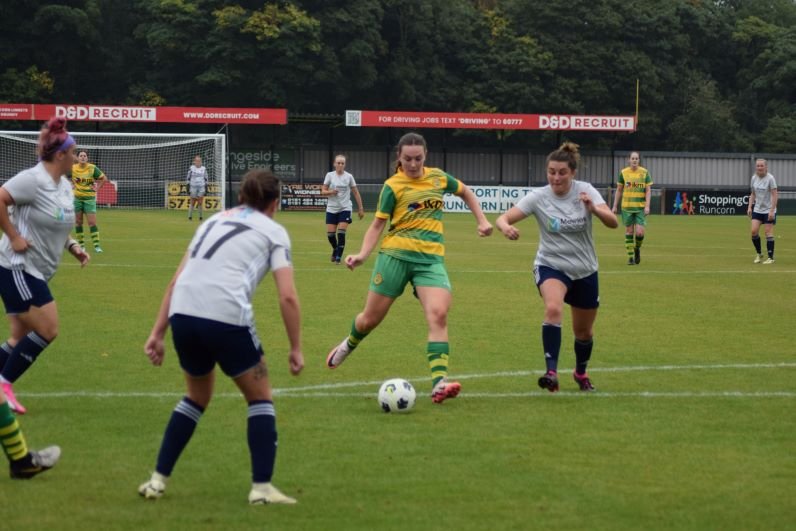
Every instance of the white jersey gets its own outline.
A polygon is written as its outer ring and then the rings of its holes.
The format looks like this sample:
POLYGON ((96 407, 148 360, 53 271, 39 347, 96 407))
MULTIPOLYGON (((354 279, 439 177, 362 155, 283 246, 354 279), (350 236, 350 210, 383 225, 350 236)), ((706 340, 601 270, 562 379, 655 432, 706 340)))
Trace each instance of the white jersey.
POLYGON ((534 266, 545 266, 558 270, 574 280, 586 277, 597 271, 598 263, 593 243, 591 214, 579 198, 581 192, 587 193, 595 205, 600 205, 606 202, 591 184, 573 179, 571 190, 565 196, 559 197, 551 189, 549 185, 533 190, 518 202, 515 206, 528 216, 535 215, 540 229, 540 239, 535 259, 534 266))
POLYGON ((286 267, 292 267, 289 236, 283 227, 265 214, 244 206, 239 206, 213 215, 198 228, 188 248, 188 259, 175 284, 168 315, 180 314, 208 319, 241 326, 253 326, 252 296, 258 284, 269 270, 276 270, 286 267))
POLYGON ((205 187, 208 181, 207 169, 203 166, 197 167, 192 164, 189 169, 187 175, 186 180, 190 187, 205 187))
POLYGON ((772 209, 772 195, 771 191, 777 189, 777 184, 772 174, 768 173, 765 177, 760 177, 755 173, 751 179, 751 189, 755 194, 755 202, 753 212, 760 214, 768 214, 772 209))
POLYGON ((23 270, 34 277, 47 281, 54 275, 60 262, 68 237, 75 223, 74 198, 70 180, 63 175, 55 182, 41 162, 34 167, 22 171, 2 185, 14 200, 14 207, 10 214, 11 221, 21 236, 29 242, 30 246, 25 253, 15 253, 8 238, 4 233, 0 241, 0 266, 10 269, 23 270))
POLYGON ((323 184, 327 186, 330 190, 336 190, 339 194, 328 197, 326 212, 337 213, 343 211, 352 211, 351 189, 357 186, 352 174, 345 172, 341 175, 334 171, 326 173, 323 184))

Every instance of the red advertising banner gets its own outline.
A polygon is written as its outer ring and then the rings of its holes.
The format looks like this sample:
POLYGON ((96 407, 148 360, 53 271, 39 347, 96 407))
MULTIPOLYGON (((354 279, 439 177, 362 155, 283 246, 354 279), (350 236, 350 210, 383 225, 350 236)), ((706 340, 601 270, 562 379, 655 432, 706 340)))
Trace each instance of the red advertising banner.
POLYGON ((254 124, 272 124, 283 125, 287 123, 287 110, 278 108, 230 108, 196 107, 119 106, 67 104, 12 104, 0 103, 0 120, 46 120, 53 116, 62 116, 69 120, 86 121, 138 122, 201 123, 254 124))
POLYGON ((377 111, 347 110, 346 115, 346 125, 353 127, 399 127, 477 129, 557 130, 566 131, 620 131, 631 132, 636 130, 636 120, 634 116, 623 116, 536 114, 449 113, 435 112, 377 111))

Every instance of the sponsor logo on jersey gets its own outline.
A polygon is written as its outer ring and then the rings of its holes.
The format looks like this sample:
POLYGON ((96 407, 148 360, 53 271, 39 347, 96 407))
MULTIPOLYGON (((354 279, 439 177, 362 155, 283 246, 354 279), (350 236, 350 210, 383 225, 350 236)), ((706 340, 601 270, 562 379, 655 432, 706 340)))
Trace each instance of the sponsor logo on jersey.
POLYGON ((562 219, 556 218, 549 218, 547 222, 547 227, 549 232, 559 232, 563 233, 570 232, 577 232, 582 230, 586 226, 587 218, 585 217, 578 217, 574 218, 566 218, 562 219))

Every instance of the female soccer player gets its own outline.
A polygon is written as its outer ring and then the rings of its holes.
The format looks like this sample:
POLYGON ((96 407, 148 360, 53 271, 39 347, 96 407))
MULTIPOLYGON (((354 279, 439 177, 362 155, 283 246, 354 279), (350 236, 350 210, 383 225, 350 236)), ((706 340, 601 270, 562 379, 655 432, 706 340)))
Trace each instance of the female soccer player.
POLYGON ((331 350, 327 357, 327 367, 337 368, 358 345, 385 317, 396 298, 402 294, 407 283, 411 282, 423 309, 428 326, 428 341, 426 350, 432 378, 432 402, 439 403, 457 396, 462 386, 457 382, 447 380, 447 373, 449 352, 447 316, 451 303, 451 288, 444 262, 444 247, 442 217, 444 193, 451 193, 461 197, 477 219, 479 236, 489 236, 493 228, 482 212, 474 194, 465 184, 439 169, 424 166, 427 150, 425 139, 417 133, 407 133, 398 142, 396 173, 386 181, 381 191, 375 219, 365 233, 359 254, 346 256, 345 264, 352 270, 365 262, 375 247, 388 220, 390 228, 382 243, 372 276, 364 310, 355 317, 350 333, 340 344, 331 350))
MULTIPOLYGON (((640 263, 641 257, 640 251, 645 237, 646 217, 650 212, 652 179, 647 169, 639 165, 640 159, 639 153, 634 151, 629 156, 629 166, 621 170, 618 180, 612 212, 616 214, 621 200, 621 212, 623 223, 626 227, 625 236, 625 243, 628 259, 627 265, 636 265, 640 263)), ((686 207, 686 202, 681 206, 686 207)))
POLYGON ((571 306, 575 344, 576 367, 573 376, 581 391, 595 390, 586 372, 593 345, 593 326, 599 305, 598 264, 592 236, 592 215, 596 215, 605 226, 615 229, 618 225, 617 218, 591 184, 575 180, 580 157, 577 144, 566 142, 547 157, 548 185, 531 192, 496 220, 496 228, 510 240, 517 240, 521 232, 513 225, 531 215, 535 216, 540 229, 540 240, 534 264, 534 277, 545 306, 542 330, 542 340, 547 371, 538 381, 539 386, 552 392, 559 391, 557 367, 561 341, 561 327, 564 302, 571 306))
POLYGON ((96 202, 97 194, 107 180, 105 174, 96 166, 88 162, 88 156, 87 151, 81 149, 78 153, 78 163, 73 165, 71 169, 71 178, 74 188, 75 198, 74 202, 76 222, 75 229, 78 243, 84 249, 83 213, 86 214, 91 237, 95 252, 102 253, 99 237, 99 230, 96 224, 96 213, 97 209, 96 202))
POLYGON ((0 188, 0 228, 4 232, 0 244, 0 291, 8 318, 11 337, 0 346, 0 383, 12 410, 22 415, 27 411, 15 396, 12 385, 34 362, 41 353, 58 335, 58 312, 47 282, 55 274, 65 247, 84 267, 91 257, 69 235, 75 223, 74 198, 71 185, 66 175, 70 170, 74 161, 75 140, 65 129, 66 120, 53 117, 43 128, 39 136, 38 151, 41 161, 37 165, 14 176, 0 188), (9 207, 14 205, 13 214, 9 214, 9 207))
POLYGON ((351 197, 353 194, 358 206, 358 215, 360 220, 364 218, 363 204, 353 176, 349 172, 345 171, 346 159, 344 155, 340 154, 335 157, 335 170, 327 173, 322 186, 321 195, 327 196, 326 220, 327 238, 333 250, 330 260, 334 263, 339 264, 345 247, 347 226, 351 223, 352 206, 351 197))
POLYGON ((204 198, 206 191, 208 180, 208 176, 207 169, 203 166, 201 156, 196 155, 193 162, 188 171, 186 179, 189 187, 189 195, 190 193, 188 219, 192 220, 194 206, 198 206, 199 214, 199 220, 203 220, 203 210, 204 198))
POLYGON ((778 197, 777 184, 773 176, 768 172, 767 161, 761 158, 756 160, 756 172, 751 179, 751 192, 747 214, 751 219, 751 238, 757 254, 754 263, 771 264, 775 263, 774 254, 775 241, 774 236, 774 227, 776 223, 776 216, 778 197), (764 224, 767 248, 767 258, 763 260, 759 231, 761 224, 764 224))
POLYGON ((240 206, 216 214, 199 227, 165 294, 155 323, 144 349, 152 364, 161 366, 164 356, 164 335, 170 323, 175 348, 186 379, 187 393, 174 410, 165 432, 154 472, 149 480, 139 487, 139 493, 149 500, 162 496, 168 478, 212 397, 216 364, 235 382, 248 404, 248 441, 251 457, 253 484, 248 499, 251 504, 272 503, 296 503, 295 499, 285 496, 270 483, 275 461, 277 437, 271 387, 261 345, 255 331, 251 303, 255 288, 270 269, 273 273, 282 317, 290 343, 289 364, 291 372, 296 375, 302 370, 304 362, 301 349, 299 303, 293 279, 289 237, 284 228, 273 220, 280 193, 279 182, 270 171, 252 170, 244 176, 239 194, 240 206))

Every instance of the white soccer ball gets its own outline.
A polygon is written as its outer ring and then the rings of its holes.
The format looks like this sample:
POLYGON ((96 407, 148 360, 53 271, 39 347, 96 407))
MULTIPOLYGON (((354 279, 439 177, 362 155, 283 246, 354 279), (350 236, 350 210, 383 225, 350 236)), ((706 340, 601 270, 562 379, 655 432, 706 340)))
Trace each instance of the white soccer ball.
POLYGON ((378 393, 378 397, 379 405, 385 413, 402 413, 410 411, 414 406, 416 398, 416 391, 410 382, 400 378, 394 378, 385 381, 381 386, 378 393))

